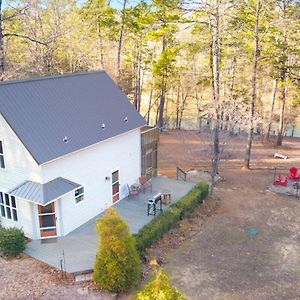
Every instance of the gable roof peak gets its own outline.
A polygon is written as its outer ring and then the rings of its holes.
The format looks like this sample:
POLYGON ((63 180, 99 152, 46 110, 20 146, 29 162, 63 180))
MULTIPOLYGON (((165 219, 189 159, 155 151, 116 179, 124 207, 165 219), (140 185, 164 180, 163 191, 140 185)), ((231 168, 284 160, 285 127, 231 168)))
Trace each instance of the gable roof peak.
POLYGON ((83 149, 124 133, 144 126, 146 122, 129 101, 127 97, 108 75, 105 71, 96 71, 98 72, 78 73, 33 79, 0 84, 0 113, 39 165, 79 150, 83 149))

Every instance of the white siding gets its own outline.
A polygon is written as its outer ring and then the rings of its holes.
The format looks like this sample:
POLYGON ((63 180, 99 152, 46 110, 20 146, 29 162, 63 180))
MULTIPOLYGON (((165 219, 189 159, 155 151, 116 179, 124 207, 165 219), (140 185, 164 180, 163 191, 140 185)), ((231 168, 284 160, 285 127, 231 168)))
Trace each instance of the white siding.
POLYGON ((3 143, 4 151, 5 165, 5 169, 0 169, 0 191, 6 192, 18 185, 26 180, 30 180, 38 182, 42 182, 41 174, 42 176, 41 168, 35 161, 21 142, 0 114, 0 139, 3 143))
POLYGON ((37 217, 34 204, 20 199, 16 199, 17 203, 18 222, 4 218, 1 218, 1 226, 6 227, 15 227, 19 228, 23 230, 25 235, 26 236, 32 239, 36 239, 39 238, 38 232, 37 231, 38 229, 36 225, 37 219, 37 217))
MULTIPOLYGON (((45 183, 58 177, 64 177, 84 186, 84 201, 75 205, 74 192, 69 193, 62 198, 56 201, 56 206, 58 233, 59 236, 66 235, 104 210, 112 205, 112 196, 111 175, 115 170, 119 170, 120 182, 120 200, 128 195, 127 184, 138 182, 138 178, 141 174, 140 129, 136 129, 74 153, 70 154, 41 166, 38 165, 24 146, 0 114, 0 139, 3 143, 6 168, 0 170, 0 191, 7 192, 13 188, 26 180, 30 180, 41 183, 45 183), (105 177, 111 178, 107 181, 105 177)), ((3 226, 15 226, 23 229, 26 235, 31 238, 35 239, 39 238, 39 229, 37 211, 36 205, 20 199, 16 198, 18 211, 19 221, 15 222, 2 218, 1 222, 3 226)))
POLYGON ((120 199, 126 197, 128 193, 126 185, 137 182, 141 172, 141 165, 140 161, 141 157, 140 148, 140 128, 103 142, 88 148, 66 156, 51 162, 42 165, 43 177, 44 183, 61 176, 80 184, 84 186, 84 201, 76 205, 73 192, 69 194, 57 201, 58 212, 57 210, 58 223, 61 235, 65 235, 112 205, 111 177, 112 171, 119 170, 120 182, 120 199), (109 176, 109 180, 104 179, 109 176))
MULTIPOLYGON (((0 169, 0 191, 7 193, 10 190, 26 180, 30 180, 40 182, 42 182, 42 171, 40 166, 35 161, 21 142, 0 114, 0 139, 3 143, 5 163, 5 169, 0 169)), ((2 226, 7 227, 15 227, 22 228, 26 235, 31 238, 37 238, 36 227, 36 222, 34 208, 34 204, 16 198, 19 220, 16 222, 0 217, 2 226)))

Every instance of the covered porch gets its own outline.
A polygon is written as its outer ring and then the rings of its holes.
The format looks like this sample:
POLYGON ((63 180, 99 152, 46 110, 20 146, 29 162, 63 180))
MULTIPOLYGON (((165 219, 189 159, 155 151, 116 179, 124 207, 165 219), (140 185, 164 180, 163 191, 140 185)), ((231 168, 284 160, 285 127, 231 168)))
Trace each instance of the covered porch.
MULTIPOLYGON (((74 273, 87 272, 92 270, 94 261, 98 246, 98 237, 95 226, 97 217, 103 217, 103 212, 97 216, 67 235, 59 238, 46 240, 34 240, 28 243, 25 252, 29 255, 50 265, 59 269, 61 260, 65 261, 65 270, 70 273, 74 273)), ((191 190, 195 184, 190 182, 177 181, 166 177, 155 177, 151 179, 152 185, 152 194, 149 189, 145 193, 141 193, 136 197, 126 198, 116 203, 114 207, 129 226, 131 233, 136 233, 155 216, 147 216, 147 202, 151 195, 166 190, 170 192, 171 196, 171 204, 177 201, 183 196, 191 190)), ((168 205, 163 205, 163 209, 167 209, 168 205)))

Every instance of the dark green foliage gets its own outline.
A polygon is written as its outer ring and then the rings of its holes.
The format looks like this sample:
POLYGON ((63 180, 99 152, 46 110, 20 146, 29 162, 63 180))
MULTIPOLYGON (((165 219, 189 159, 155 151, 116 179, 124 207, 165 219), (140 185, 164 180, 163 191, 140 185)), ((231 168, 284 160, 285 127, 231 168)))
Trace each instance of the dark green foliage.
POLYGON ((164 211, 152 220, 147 224, 136 234, 137 249, 141 254, 156 241, 162 237, 166 232, 175 227, 179 220, 187 216, 189 216, 198 205, 203 202, 203 201, 208 194, 208 185, 206 184, 200 183, 193 188, 189 193, 184 196, 178 201, 170 206, 170 208, 164 211))
POLYGON ((159 270, 155 275, 153 279, 146 284, 143 288, 137 295, 136 299, 139 300, 156 300, 160 299, 167 300, 183 300, 185 299, 181 293, 175 288, 174 289, 171 285, 170 279, 167 273, 166 274, 163 270, 159 270))
POLYGON ((139 252, 143 252, 147 248, 151 246, 154 242, 162 237, 164 233, 168 232, 172 228, 174 227, 176 223, 180 220, 180 211, 176 208, 172 208, 164 211, 155 218, 149 223, 144 226, 138 233, 136 236, 137 248, 139 252))
POLYGON ((8 258, 15 257, 18 255, 25 249, 25 245, 26 241, 23 231, 17 228, 0 228, 0 254, 8 258))
POLYGON ((98 219, 97 225, 97 229, 100 239, 100 244, 94 265, 94 269, 93 278, 98 288, 116 292, 124 292, 128 290, 139 282, 142 265, 139 256, 135 247, 135 241, 133 236, 129 232, 128 226, 121 218, 115 210, 112 208, 106 211, 105 217, 98 219))

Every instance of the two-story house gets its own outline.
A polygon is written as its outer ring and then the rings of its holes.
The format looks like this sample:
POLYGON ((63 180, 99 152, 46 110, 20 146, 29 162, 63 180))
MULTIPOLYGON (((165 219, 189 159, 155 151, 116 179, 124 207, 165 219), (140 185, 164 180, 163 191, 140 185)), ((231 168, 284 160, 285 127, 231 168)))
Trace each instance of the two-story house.
POLYGON ((63 236, 75 229, 118 201, 128 195, 127 185, 137 182, 141 172, 141 129, 145 124, 144 120, 117 86, 105 72, 93 72, 40 78, 31 80, 5 82, 0 84, 0 210, 1 226, 8 227, 12 226, 22 228, 26 236, 34 239, 63 236))

